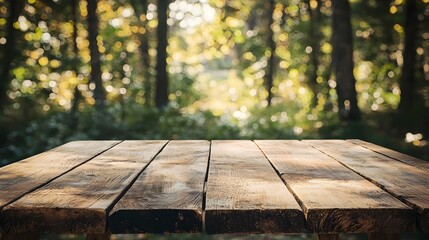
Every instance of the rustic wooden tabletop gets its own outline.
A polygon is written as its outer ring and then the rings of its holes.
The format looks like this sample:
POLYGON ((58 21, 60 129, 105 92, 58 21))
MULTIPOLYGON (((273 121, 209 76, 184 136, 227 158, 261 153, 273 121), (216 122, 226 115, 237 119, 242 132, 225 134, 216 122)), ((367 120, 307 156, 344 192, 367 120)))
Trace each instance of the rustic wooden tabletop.
POLYGON ((375 239, 403 232, 429 232, 429 163, 389 149, 359 140, 216 140, 212 141, 198 140, 157 140, 127 141, 75 141, 7 166, 0 168, 0 229, 2 238, 33 238, 39 233, 85 233, 94 238, 109 238, 109 233, 176 233, 183 232, 230 233, 294 233, 307 232, 319 234, 319 239, 338 239, 338 233, 369 233, 370 238, 375 239))

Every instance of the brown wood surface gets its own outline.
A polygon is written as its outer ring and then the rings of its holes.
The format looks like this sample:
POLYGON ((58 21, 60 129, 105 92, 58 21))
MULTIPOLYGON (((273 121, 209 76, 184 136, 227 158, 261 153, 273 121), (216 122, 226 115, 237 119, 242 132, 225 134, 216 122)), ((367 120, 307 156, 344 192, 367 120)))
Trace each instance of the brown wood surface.
POLYGON ((305 142, 337 160, 344 165, 356 172, 414 208, 419 212, 419 218, 418 220, 420 229, 426 232, 429 232, 429 173, 425 171, 377 153, 353 143, 341 140, 307 140, 305 142))
POLYGON ((371 150, 387 156, 393 158, 397 160, 405 163, 409 165, 414 166, 421 169, 429 172, 429 162, 398 152, 390 149, 361 140, 357 139, 350 139, 346 141, 348 141, 364 147, 371 150))
POLYGON ((378 187, 342 165, 330 157, 298 140, 262 140, 255 141, 275 167, 300 203, 306 217, 308 230, 317 233, 362 232, 376 231, 399 232, 412 230, 415 225, 415 217, 412 209, 378 187))
POLYGON ((212 141, 209 173, 206 188, 205 224, 207 233, 273 233, 302 232, 304 227, 304 217, 300 207, 263 154, 252 141, 212 141))
POLYGON ((104 151, 119 143, 119 141, 74 141, 60 146, 51 150, 44 152, 4 167, 0 168, 0 210, 6 205, 33 190, 39 187, 64 173, 89 160, 104 151))
POLYGON ((171 141, 140 176, 134 184, 114 207, 110 215, 110 225, 113 233, 139 233, 137 232, 154 233, 202 232, 203 191, 209 155, 209 149, 210 145, 209 141, 189 141, 171 141))
MULTIPOLYGON (((4 208, 1 213, 0 226, 4 232, 50 232, 97 233, 104 233, 106 228, 107 213, 121 194, 125 191, 143 169, 165 145, 167 141, 124 141, 100 155, 40 188, 28 194, 4 208)), ((92 146, 82 146, 82 151, 92 146)))
POLYGON ((370 232, 369 236, 374 240, 382 236, 396 237, 394 233, 414 230, 416 223, 421 231, 429 232, 429 174, 421 160, 369 143, 358 140, 307 140, 213 141, 211 147, 209 141, 189 141, 126 141, 82 141, 72 142, 13 164, 0 168, 0 211, 0 229, 2 239, 13 239, 17 237, 34 237, 43 232, 72 233, 88 233, 88 237, 109 238, 108 221, 115 233, 149 232, 153 233, 176 232, 200 232, 204 223, 207 233, 274 233, 303 232, 306 215, 308 231, 319 233, 319 237, 336 237, 338 232, 370 232))

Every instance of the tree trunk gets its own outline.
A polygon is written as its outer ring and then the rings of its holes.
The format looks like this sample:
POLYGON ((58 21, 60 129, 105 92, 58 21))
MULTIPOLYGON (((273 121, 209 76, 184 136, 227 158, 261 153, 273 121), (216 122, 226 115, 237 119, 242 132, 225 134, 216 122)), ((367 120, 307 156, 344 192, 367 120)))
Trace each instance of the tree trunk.
POLYGON ((310 59, 311 63, 308 68, 308 83, 313 93, 313 100, 312 102, 313 106, 316 106, 318 101, 317 96, 319 92, 317 80, 318 76, 318 68, 320 64, 319 58, 320 54, 320 48, 321 34, 319 24, 321 20, 320 17, 320 10, 321 4, 320 0, 317 0, 317 6, 313 9, 310 4, 310 0, 307 0, 307 4, 309 9, 309 18, 310 16, 309 25, 309 35, 308 33, 310 47, 312 48, 310 55, 310 59))
MULTIPOLYGON (((393 31, 393 27, 395 23, 395 19, 392 17, 388 17, 390 18, 376 18, 380 21, 375 22, 381 27, 382 34, 381 37, 381 42, 387 45, 388 47, 386 51, 390 55, 389 46, 394 45, 393 31)), ((376 12, 377 12, 384 15, 385 16, 389 16, 390 14, 390 8, 392 1, 390 0, 376 0, 376 12)))
MULTIPOLYGON (((73 69, 77 77, 79 73, 79 66, 78 68, 79 60, 79 55, 78 57, 79 52, 77 44, 77 39, 78 35, 77 31, 78 17, 78 10, 79 0, 71 0, 70 3, 71 3, 72 17, 73 24, 72 45, 74 55, 73 64, 73 69)), ((78 123, 78 117, 77 115, 79 102, 81 97, 81 94, 78 88, 79 84, 74 88, 74 96, 70 113, 71 117, 71 123, 70 125, 71 129, 75 129, 77 127, 78 123)))
POLYGON ((23 6, 23 1, 19 0, 9 0, 8 3, 9 8, 8 9, 8 13, 6 29, 6 44, 0 45, 0 49, 2 53, 2 60, 0 68, 0 108, 4 107, 8 98, 7 96, 7 92, 9 88, 10 82, 10 71, 12 66, 12 62, 14 58, 16 45, 16 36, 17 30, 13 27, 13 23, 17 21, 19 13, 23 6))
MULTIPOLYGON (((141 42, 139 49, 141 57, 141 62, 143 69, 144 87, 145 105, 150 106, 152 93, 152 84, 150 70, 149 40, 148 35, 147 19, 143 20, 140 26, 147 30, 144 34, 139 33, 140 42, 141 42)), ((143 14, 147 17, 148 1, 146 0, 132 0, 130 2, 134 9, 135 14, 138 19, 143 14)))
POLYGON ((275 67, 275 59, 276 43, 274 42, 273 35, 272 24, 273 26, 273 15, 275 4, 274 0, 269 0, 264 4, 266 4, 267 12, 267 18, 268 22, 267 31, 267 44, 270 51, 270 56, 268 60, 265 76, 264 75, 265 79, 266 88, 268 93, 267 100, 268 106, 271 106, 272 98, 273 98, 272 93, 273 82, 275 67))
POLYGON ((333 28, 332 41, 333 45, 332 60, 332 67, 335 74, 336 82, 336 90, 338 97, 338 103, 340 118, 347 121, 360 119, 360 111, 357 105, 357 99, 355 85, 356 81, 353 74, 354 63, 353 60, 353 51, 350 6, 348 0, 337 0, 332 1, 333 11, 333 28))
POLYGON ((404 61, 402 68, 402 75, 400 80, 401 98, 399 108, 400 112, 405 112, 411 108, 412 108, 414 104, 416 91, 415 90, 415 81, 414 68, 416 61, 416 41, 418 20, 417 19, 417 7, 416 0, 407 0, 406 5, 405 36, 405 44, 403 56, 404 61))
POLYGON ((167 12, 169 4, 169 0, 158 0, 158 18, 157 37, 158 41, 157 48, 156 79, 155 100, 156 107, 161 108, 165 107, 168 103, 168 86, 167 59, 167 52, 168 38, 167 33, 168 29, 167 20, 167 12))
POLYGON ((89 45, 91 60, 91 82, 95 84, 94 94, 94 98, 96 102, 96 106, 97 110, 103 110, 105 105, 106 95, 102 84, 101 73, 101 67, 100 54, 97 42, 98 30, 97 4, 99 2, 96 0, 87 0, 88 22, 88 35, 89 45))

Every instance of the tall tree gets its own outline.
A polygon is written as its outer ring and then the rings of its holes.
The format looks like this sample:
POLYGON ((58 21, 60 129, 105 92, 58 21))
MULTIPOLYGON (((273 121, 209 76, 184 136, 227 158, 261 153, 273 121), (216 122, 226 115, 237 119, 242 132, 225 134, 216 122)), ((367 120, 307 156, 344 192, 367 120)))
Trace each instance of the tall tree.
POLYGON ((141 64, 143 68, 144 88, 145 104, 150 105, 151 100, 152 84, 150 70, 150 66, 149 43, 149 39, 148 34, 149 36, 148 28, 147 19, 146 19, 148 7, 148 0, 131 0, 130 2, 134 9, 134 14, 135 12, 136 17, 140 19, 140 27, 145 28, 144 34, 139 31, 138 35, 141 43, 139 49, 141 57, 141 64))
POLYGON ((360 111, 357 104, 357 99, 355 85, 356 81, 353 74, 354 63, 353 58, 353 43, 351 21, 350 5, 348 0, 336 0, 332 1, 333 13, 333 24, 332 43, 333 47, 332 58, 332 68, 334 72, 336 81, 336 90, 338 98, 338 103, 340 118, 347 121, 360 119, 360 111))
POLYGON ((106 95, 104 88, 102 84, 101 73, 101 67, 100 54, 97 42, 97 37, 99 34, 98 23, 97 10, 97 6, 98 0, 87 0, 88 24, 88 33, 89 47, 91 59, 91 82, 95 84, 94 94, 94 98, 96 102, 96 108, 99 110, 103 110, 105 105, 106 95))
POLYGON ((318 76, 318 68, 320 63, 319 59, 320 51, 320 43, 322 38, 320 29, 321 15, 320 9, 321 5, 321 0, 307 0, 306 2, 308 6, 310 19, 309 22, 309 29, 308 36, 309 44, 312 50, 310 54, 310 59, 311 63, 308 68, 308 83, 313 93, 313 105, 317 105, 317 94, 319 93, 317 80, 318 76))
POLYGON ((407 0, 405 9, 406 13, 405 26, 405 45, 403 54, 403 58, 402 75, 400 80, 401 98, 399 108, 402 113, 408 110, 413 106, 415 99, 415 77, 414 73, 415 71, 414 67, 416 62, 416 47, 417 27, 418 23, 417 14, 417 5, 416 0, 407 0))
POLYGON ((268 94, 267 99, 268 106, 270 106, 273 98, 272 93, 273 82, 275 67, 275 59, 276 43, 274 42, 273 35, 272 24, 273 26, 273 16, 275 5, 275 1, 273 0, 269 0, 265 2, 265 3, 267 11, 267 18, 268 22, 267 29, 267 46, 270 52, 270 55, 268 61, 264 80, 268 94))
POLYGON ((155 102, 156 107, 160 108, 165 107, 168 103, 168 86, 167 59, 168 31, 167 18, 167 12, 169 4, 169 0, 158 0, 157 4, 158 14, 157 38, 158 42, 157 47, 156 77, 155 102))
MULTIPOLYGON (((388 46, 385 52, 388 57, 391 53, 389 49, 391 45, 395 45, 393 30, 394 29, 393 27, 396 21, 394 20, 396 20, 390 12, 390 8, 392 3, 392 0, 377 0, 376 3, 374 10, 375 10, 375 13, 382 13, 384 17, 385 16, 389 16, 383 18, 377 17, 373 20, 377 21, 374 23, 379 26, 380 30, 379 31, 375 30, 376 31, 375 33, 379 32, 378 36, 377 36, 380 40, 380 42, 385 44, 388 46)), ((393 61, 393 60, 387 57, 389 61, 393 61)))
POLYGON ((0 46, 1 54, 0 79, 0 107, 4 106, 7 99, 7 91, 9 87, 10 81, 10 72, 12 67, 12 63, 15 55, 16 41, 17 30, 13 26, 15 21, 17 21, 19 13, 23 7, 24 3, 22 0, 8 0, 8 15, 6 25, 6 43, 0 46))
MULTIPOLYGON (((70 0, 72 15, 73 28, 72 41, 72 49, 74 54, 73 61, 73 69, 75 73, 76 77, 79 73, 79 52, 77 44, 78 31, 77 27, 78 21, 78 10, 79 0, 70 0)), ((70 113, 71 117, 71 127, 74 128, 77 126, 77 119, 78 121, 77 113, 78 109, 79 101, 81 97, 81 94, 78 88, 79 84, 75 87, 74 91, 74 95, 71 109, 70 113)))

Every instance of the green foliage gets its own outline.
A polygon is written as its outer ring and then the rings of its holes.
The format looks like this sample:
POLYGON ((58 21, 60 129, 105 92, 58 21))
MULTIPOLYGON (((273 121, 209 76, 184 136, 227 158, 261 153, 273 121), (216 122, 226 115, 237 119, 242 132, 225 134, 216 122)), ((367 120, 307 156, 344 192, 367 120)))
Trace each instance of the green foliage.
POLYGON ((58 111, 30 121, 24 121, 16 125, 8 119, 3 119, 2 126, 13 127, 14 131, 6 129, 1 129, 6 135, 5 140, 6 144, 0 146, 0 154, 2 158, 0 165, 6 164, 57 146, 69 141, 78 140, 129 139, 220 139, 239 138, 240 130, 229 122, 215 116, 209 111, 200 111, 193 114, 182 114, 178 108, 169 107, 162 110, 147 108, 134 104, 133 105, 123 106, 112 105, 107 107, 105 112, 101 113, 89 107, 80 113, 77 127, 73 128, 73 120, 68 112, 58 111))
MULTIPOLYGON (((428 159, 429 80, 428 7, 425 0, 419 1, 419 32, 417 42, 416 89, 417 103, 407 116, 401 116, 396 111, 400 98, 399 81, 401 73, 404 27, 404 1, 351 1, 354 38, 355 75, 360 107, 364 117, 360 122, 345 123, 338 120, 335 86, 330 73, 331 52, 331 1, 321 1, 319 20, 315 29, 320 38, 316 86, 311 86, 309 74, 312 70, 309 7, 307 1, 291 0, 276 1, 272 26, 267 26, 266 6, 263 1, 226 0, 216 1, 172 1, 169 14, 168 67, 170 77, 169 106, 161 110, 153 108, 156 48, 157 42, 155 35, 157 24, 156 1, 149 0, 147 14, 135 1, 123 0, 119 1, 103 0, 98 5, 100 34, 98 42, 102 63, 102 78, 108 101, 105 111, 101 112, 94 110, 93 85, 90 81, 90 61, 87 38, 87 22, 86 1, 80 0, 78 10, 77 39, 73 39, 72 6, 69 1, 26 1, 15 25, 17 32, 8 96, 10 104, 4 106, 0 119, 0 164, 18 160, 69 141, 80 139, 249 139, 360 138, 428 159), (266 92, 263 83, 269 55, 266 44, 267 27, 272 27, 276 44, 273 106, 266 108, 266 92), (146 38, 149 57, 144 58, 140 51, 146 38), (74 91, 77 87, 83 97, 74 105, 74 91), (143 68, 142 60, 148 60, 148 69, 143 68), (73 52, 74 40, 78 46, 78 52, 73 52)), ((5 41, 8 10, 2 5, 0 9, 0 44, 5 41)), ((0 52, 1 62, 6 57, 0 52)))
MULTIPOLYGON (((8 122, 10 119, 2 119, 2 126, 7 126, 15 131, 2 128, 1 133, 7 134, 4 141, 8 143, 0 147, 1 165, 24 158, 73 140, 132 139, 273 139, 338 138, 336 139, 356 138, 365 140, 382 145, 429 160, 429 149, 415 146, 408 144, 401 140, 405 134, 403 130, 393 128, 399 125, 400 117, 390 114, 374 114, 364 115, 364 121, 347 123, 339 121, 335 114, 312 113, 304 112, 297 106, 289 105, 286 111, 283 105, 275 105, 270 108, 255 108, 249 110, 249 118, 244 121, 238 121, 232 116, 214 116, 211 111, 200 111, 190 114, 182 113, 180 108, 169 107, 162 110, 144 107, 136 104, 128 104, 124 106, 116 105, 109 105, 105 112, 100 114, 92 108, 88 108, 82 111, 79 116, 79 124, 75 127, 68 112, 57 111, 29 122, 25 121, 8 122)), ((415 128, 421 130, 422 125, 415 128)))

